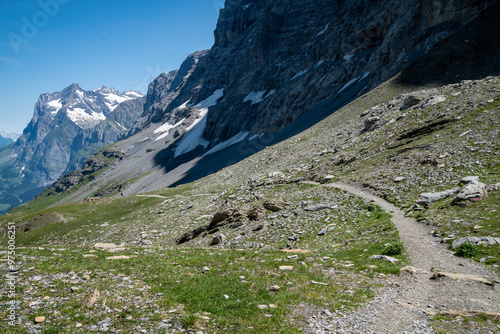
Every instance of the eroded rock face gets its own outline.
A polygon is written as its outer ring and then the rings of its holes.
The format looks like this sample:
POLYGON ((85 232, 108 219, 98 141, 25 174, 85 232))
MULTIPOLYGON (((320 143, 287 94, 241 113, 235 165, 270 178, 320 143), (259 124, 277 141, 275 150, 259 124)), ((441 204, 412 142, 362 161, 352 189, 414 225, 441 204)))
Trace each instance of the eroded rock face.
MULTIPOLYGON (((174 92, 167 98, 155 89, 151 89, 147 99, 154 110, 151 121, 166 121, 174 125, 195 110, 190 108, 211 95, 218 89, 224 88, 224 102, 211 107, 203 134, 208 141, 207 149, 242 132, 251 135, 266 132, 277 132, 329 97, 344 94, 346 103, 352 98, 390 78, 410 62, 421 56, 438 42, 449 35, 460 25, 469 21, 495 1, 460 1, 446 2, 430 0, 393 1, 379 2, 350 0, 321 2, 310 0, 301 1, 289 0, 228 0, 220 14, 215 34, 215 45, 210 51, 189 57, 179 74, 164 85, 166 91, 174 92)), ((186 121, 183 130, 191 123, 186 121)))

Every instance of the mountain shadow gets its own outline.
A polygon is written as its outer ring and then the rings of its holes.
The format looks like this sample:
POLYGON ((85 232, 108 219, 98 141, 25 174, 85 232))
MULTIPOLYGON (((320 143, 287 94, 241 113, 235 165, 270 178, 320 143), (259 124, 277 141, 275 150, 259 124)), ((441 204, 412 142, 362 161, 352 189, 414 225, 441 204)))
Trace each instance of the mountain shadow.
POLYGON ((491 76, 500 75, 500 19, 500 2, 490 7, 469 24, 461 28, 448 38, 438 43, 432 50, 403 71, 398 79, 398 83, 406 85, 419 86, 426 86, 443 85, 457 83, 463 80, 476 80, 491 76))

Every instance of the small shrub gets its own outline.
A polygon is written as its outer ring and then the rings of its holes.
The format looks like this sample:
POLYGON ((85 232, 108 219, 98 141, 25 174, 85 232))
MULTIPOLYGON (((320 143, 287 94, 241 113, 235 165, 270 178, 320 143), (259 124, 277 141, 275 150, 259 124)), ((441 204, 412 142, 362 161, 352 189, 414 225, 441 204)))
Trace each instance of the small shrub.
POLYGON ((455 255, 460 257, 469 258, 476 256, 478 253, 478 247, 475 245, 465 242, 458 247, 455 252, 455 255))
POLYGON ((395 243, 387 245, 384 249, 382 253, 382 255, 386 255, 390 256, 399 255, 403 253, 404 247, 403 243, 399 242, 397 243, 395 243))
POLYGON ((187 329, 192 328, 194 328, 196 323, 198 319, 196 315, 192 314, 190 314, 183 316, 181 319, 181 321, 183 328, 187 329))
POLYGON ((489 319, 490 318, 486 315, 481 313, 482 314, 479 314, 476 318, 480 321, 488 321, 489 319))

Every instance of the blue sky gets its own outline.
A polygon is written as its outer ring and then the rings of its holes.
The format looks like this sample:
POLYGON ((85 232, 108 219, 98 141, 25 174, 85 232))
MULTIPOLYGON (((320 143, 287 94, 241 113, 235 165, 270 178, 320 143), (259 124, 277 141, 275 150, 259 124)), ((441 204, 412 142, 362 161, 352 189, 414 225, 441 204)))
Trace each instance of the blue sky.
POLYGON ((34 106, 40 94, 59 91, 76 81, 84 90, 94 90, 103 85, 122 91, 133 89, 146 92, 147 86, 158 74, 178 68, 184 59, 192 52, 210 48, 213 44, 213 32, 216 26, 219 9, 223 7, 223 0, 61 0, 0 0, 0 129, 21 133, 32 117, 34 106))

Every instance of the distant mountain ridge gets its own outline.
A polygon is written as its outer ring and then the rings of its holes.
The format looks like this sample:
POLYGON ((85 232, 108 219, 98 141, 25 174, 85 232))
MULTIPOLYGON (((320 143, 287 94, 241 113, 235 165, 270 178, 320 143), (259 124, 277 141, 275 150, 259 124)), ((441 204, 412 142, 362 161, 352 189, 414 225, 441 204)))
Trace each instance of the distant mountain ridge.
POLYGON ((8 138, 6 138, 0 135, 0 148, 9 145, 14 142, 12 139, 8 138))
POLYGON ((114 89, 103 86, 98 89, 90 91, 83 90, 76 82, 59 92, 42 94, 35 105, 33 118, 20 136, 12 146, 0 151, 0 203, 7 203, 11 206, 18 202, 23 202, 32 198, 45 187, 53 183, 60 175, 81 167, 86 159, 99 149, 123 137, 135 123, 143 112, 144 95, 134 91, 128 91, 121 93, 114 89))
POLYGON ((4 138, 11 139, 13 141, 17 140, 20 136, 20 134, 13 133, 9 131, 5 130, 0 130, 0 136, 4 138))

